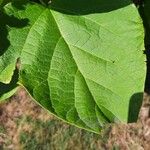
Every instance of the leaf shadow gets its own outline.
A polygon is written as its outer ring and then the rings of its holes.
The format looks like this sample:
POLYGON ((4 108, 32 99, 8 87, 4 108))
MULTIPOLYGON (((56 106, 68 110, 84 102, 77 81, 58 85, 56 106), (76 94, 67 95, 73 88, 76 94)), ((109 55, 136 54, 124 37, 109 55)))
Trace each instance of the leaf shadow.
POLYGON ((143 97, 143 93, 136 93, 132 95, 130 99, 129 105, 128 118, 128 123, 132 123, 137 121, 138 119, 139 114, 141 106, 142 106, 143 97))
POLYGON ((62 13, 70 14, 73 15, 75 14, 82 15, 94 13, 103 13, 108 12, 125 7, 133 2, 129 0, 121 1, 123 0, 74 0, 76 1, 68 0, 52 0, 50 4, 50 8, 54 10, 59 11, 62 13))

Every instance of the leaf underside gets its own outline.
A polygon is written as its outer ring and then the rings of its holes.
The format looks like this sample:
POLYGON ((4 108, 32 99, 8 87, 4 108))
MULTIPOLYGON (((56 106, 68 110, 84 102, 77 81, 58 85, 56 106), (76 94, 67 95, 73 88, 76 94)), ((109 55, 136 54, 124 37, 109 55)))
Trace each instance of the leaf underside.
MULTIPOLYGON (((10 83, 15 69, 17 59, 21 60, 21 67, 19 71, 19 77, 17 84, 23 85, 37 102, 42 106, 55 115, 70 123, 94 132, 99 133, 104 124, 111 122, 128 122, 130 113, 129 106, 133 98, 140 96, 143 90, 143 86, 145 74, 144 56, 142 52, 144 48, 144 34, 142 22, 135 6, 128 0, 124 1, 120 0, 114 0, 110 3, 106 0, 89 0, 89 4, 78 0, 76 2, 64 0, 62 4, 60 0, 55 0, 48 8, 34 3, 29 3, 23 4, 22 9, 16 7, 15 3, 6 5, 5 10, 8 20, 3 19, 0 25, 3 29, 0 33, 8 33, 7 37, 8 41, 7 45, 2 45, 3 50, 0 57, 0 78, 1 86, 0 96, 4 97, 4 93, 2 93, 3 86, 10 83), (12 17, 15 18, 13 22, 12 17)), ((15 90, 16 86, 10 86, 11 90, 15 90)), ((6 92, 5 97, 8 97, 6 92)), ((134 109, 138 108, 131 107, 134 109)), ((10 95, 9 89, 8 93, 10 95)))

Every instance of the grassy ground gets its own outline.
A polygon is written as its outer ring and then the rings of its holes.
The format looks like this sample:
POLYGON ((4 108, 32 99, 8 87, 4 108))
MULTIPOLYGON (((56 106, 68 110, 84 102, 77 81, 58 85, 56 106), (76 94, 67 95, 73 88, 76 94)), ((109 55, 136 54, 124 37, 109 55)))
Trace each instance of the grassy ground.
POLYGON ((150 150, 150 120, 148 114, 149 98, 150 97, 146 96, 146 101, 143 106, 140 115, 140 120, 135 124, 126 125, 124 124, 118 124, 109 126, 103 131, 101 135, 94 134, 84 130, 79 129, 73 126, 71 126, 61 121, 49 114, 39 106, 33 102, 23 89, 20 89, 16 95, 12 97, 9 101, 0 105, 0 150, 46 150, 108 150, 133 150, 150 150))

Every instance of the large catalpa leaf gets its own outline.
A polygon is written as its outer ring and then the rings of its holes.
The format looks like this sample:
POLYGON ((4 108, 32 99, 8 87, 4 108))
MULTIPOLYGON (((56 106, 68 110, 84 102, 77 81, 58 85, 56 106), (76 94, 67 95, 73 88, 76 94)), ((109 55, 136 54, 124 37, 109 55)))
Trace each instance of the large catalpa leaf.
MULTIPOLYGON (((10 4, 5 7, 8 16, 8 21, 4 20, 3 26, 8 34, 8 44, 0 47, 4 50, 1 51, 0 64, 1 97, 4 99, 3 87, 8 85, 7 91, 10 96, 10 91, 17 87, 13 81, 13 87, 10 83, 16 67, 16 61, 20 59, 21 65, 19 73, 19 78, 17 84, 24 86, 36 101, 42 106, 60 118, 70 123, 95 132, 99 132, 102 126, 109 122, 122 122, 135 121, 138 113, 140 96, 143 89, 145 73, 145 69, 144 56, 142 51, 144 48, 144 33, 141 19, 135 6, 128 0, 110 0, 94 0, 82 1, 56 0, 47 8, 33 3, 22 6, 23 10, 16 8, 15 4, 10 4), (17 20, 10 22, 9 19, 13 17, 17 20)), ((6 93, 5 97, 8 97, 6 93)))

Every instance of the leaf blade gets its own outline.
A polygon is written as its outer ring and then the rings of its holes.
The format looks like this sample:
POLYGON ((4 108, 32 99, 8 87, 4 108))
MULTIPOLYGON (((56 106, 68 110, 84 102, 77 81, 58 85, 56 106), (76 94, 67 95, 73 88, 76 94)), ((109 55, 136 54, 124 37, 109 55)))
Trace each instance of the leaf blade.
MULTIPOLYGON (((7 6, 6 11, 13 14, 21 19, 28 18, 29 23, 26 27, 18 28, 10 27, 9 35, 10 45, 5 54, 0 57, 0 73, 11 63, 14 62, 20 57, 21 63, 19 83, 23 85, 37 101, 49 111, 61 118, 69 122, 77 125, 83 128, 99 133, 101 126, 106 121, 116 122, 119 120, 124 122, 128 122, 128 116, 130 97, 135 93, 141 92, 143 88, 144 78, 145 72, 144 57, 142 53, 144 42, 143 28, 141 20, 137 11, 133 4, 106 12, 101 12, 97 10, 94 12, 88 10, 78 13, 81 8, 76 12, 75 7, 71 8, 74 13, 58 11, 43 7, 36 4, 27 3, 24 10, 15 11, 17 10, 11 6, 7 6), (76 76, 78 71, 82 74, 76 76), (11 52, 14 52, 13 57, 11 57, 11 52), (81 99, 77 98, 79 94, 81 99), (136 85, 134 81, 138 81, 136 85)), ((100 10, 104 6, 97 6, 100 10)), ((121 4, 122 4, 120 0, 116 0, 121 4)), ((0 75, 4 78, 3 74, 0 75)))

